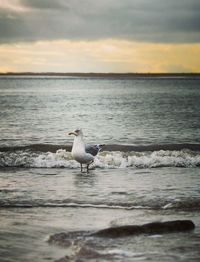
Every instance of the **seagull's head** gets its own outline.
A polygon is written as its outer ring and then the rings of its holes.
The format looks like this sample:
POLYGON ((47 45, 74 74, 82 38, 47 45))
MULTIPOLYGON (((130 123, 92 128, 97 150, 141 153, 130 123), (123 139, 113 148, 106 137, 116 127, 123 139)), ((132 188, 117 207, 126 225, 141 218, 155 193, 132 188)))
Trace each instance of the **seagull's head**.
POLYGON ((68 135, 82 136, 83 134, 82 130, 81 129, 77 129, 73 131, 68 133, 68 135))

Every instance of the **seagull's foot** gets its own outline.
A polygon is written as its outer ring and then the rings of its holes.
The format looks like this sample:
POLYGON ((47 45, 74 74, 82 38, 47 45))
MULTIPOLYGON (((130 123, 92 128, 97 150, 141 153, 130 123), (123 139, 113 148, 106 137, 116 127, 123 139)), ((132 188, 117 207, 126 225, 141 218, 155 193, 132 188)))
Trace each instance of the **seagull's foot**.
POLYGON ((95 167, 93 164, 92 166, 90 165, 94 162, 91 163, 87 165, 86 166, 86 171, 82 164, 81 165, 81 173, 89 173, 89 170, 94 170, 95 168, 95 167))

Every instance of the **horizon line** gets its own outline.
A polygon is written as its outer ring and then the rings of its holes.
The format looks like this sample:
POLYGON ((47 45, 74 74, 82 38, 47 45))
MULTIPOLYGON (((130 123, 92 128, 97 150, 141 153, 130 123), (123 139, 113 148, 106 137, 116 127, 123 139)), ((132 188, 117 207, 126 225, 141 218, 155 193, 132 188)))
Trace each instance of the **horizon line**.
POLYGON ((200 72, 57 72, 47 71, 45 72, 0 72, 0 75, 70 75, 68 76, 73 75, 200 75, 200 72))

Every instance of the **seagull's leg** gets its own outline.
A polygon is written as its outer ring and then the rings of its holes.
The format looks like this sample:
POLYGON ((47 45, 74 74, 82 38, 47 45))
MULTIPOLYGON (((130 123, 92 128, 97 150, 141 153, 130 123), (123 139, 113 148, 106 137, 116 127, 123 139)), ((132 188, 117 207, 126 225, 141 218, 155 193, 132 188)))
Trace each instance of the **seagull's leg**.
POLYGON ((88 164, 87 165, 87 173, 89 173, 89 166, 95 161, 93 160, 88 164))
POLYGON ((81 172, 83 172, 82 164, 80 164, 81 168, 81 172))

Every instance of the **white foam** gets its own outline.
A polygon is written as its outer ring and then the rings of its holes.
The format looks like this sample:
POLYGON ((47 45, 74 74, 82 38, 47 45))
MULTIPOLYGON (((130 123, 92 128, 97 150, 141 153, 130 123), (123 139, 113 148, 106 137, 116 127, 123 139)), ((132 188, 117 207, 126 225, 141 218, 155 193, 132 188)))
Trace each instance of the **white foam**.
POLYGON ((173 203, 169 203, 165 205, 164 204, 163 209, 168 209, 173 208, 174 204, 173 206, 173 203))
POLYGON ((157 151, 150 153, 141 153, 129 152, 129 155, 122 152, 106 152, 108 153, 102 152, 105 154, 99 156, 95 163, 99 167, 121 168, 132 167, 141 168, 164 167, 164 166, 169 167, 194 167, 200 165, 200 155, 193 152, 183 151, 185 150, 177 151, 166 151, 160 150, 162 151, 157 151))
MULTIPOLYGON (((176 151, 169 151, 159 150, 161 151, 147 152, 126 152, 128 153, 120 152, 101 152, 95 159, 94 166, 97 168, 102 168, 106 169, 113 168, 144 168, 167 167, 195 167, 200 166, 200 153, 186 150, 176 151)), ((62 167, 69 168, 79 168, 80 164, 72 159, 71 153, 64 150, 60 149, 55 153, 50 152, 42 153, 35 153, 28 151, 4 152, 0 152, 0 166, 2 167, 6 166, 15 167, 26 167, 49 168, 58 168, 62 167)))
POLYGON ((39 156, 34 159, 33 167, 44 167, 48 168, 57 167, 76 168, 80 165, 77 162, 72 159, 71 154, 70 152, 66 152, 66 150, 59 149, 56 153, 53 153, 49 152, 44 154, 38 155, 39 156))
POLYGON ((131 258, 136 258, 137 260, 141 260, 146 259, 146 257, 144 253, 138 252, 132 252, 124 250, 118 249, 110 249, 112 250, 108 250, 107 253, 108 254, 119 257, 122 257, 120 256, 129 258, 133 257, 131 258))
POLYGON ((135 253, 119 249, 111 249, 113 250, 108 250, 106 253, 111 255, 118 256, 130 257, 137 256, 141 256, 142 253, 135 253))

